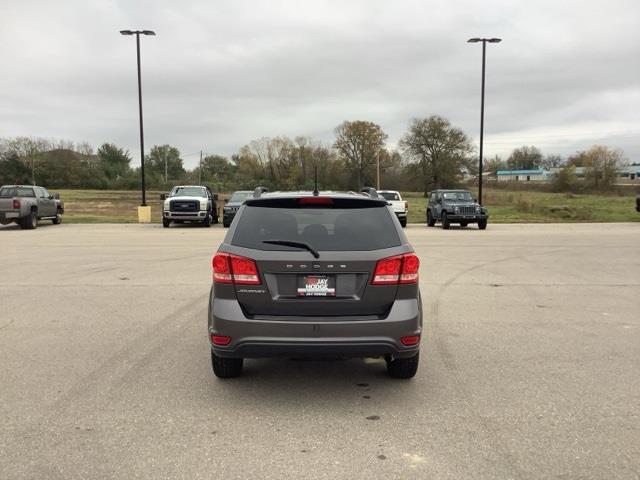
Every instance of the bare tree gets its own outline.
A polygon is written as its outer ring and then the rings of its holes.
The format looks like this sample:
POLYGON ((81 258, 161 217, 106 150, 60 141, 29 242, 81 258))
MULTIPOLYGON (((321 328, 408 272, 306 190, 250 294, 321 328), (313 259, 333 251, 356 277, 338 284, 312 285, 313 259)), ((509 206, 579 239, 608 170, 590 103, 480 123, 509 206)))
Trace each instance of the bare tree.
POLYGON ((381 127, 373 122, 363 121, 345 121, 335 129, 336 139, 333 147, 338 151, 339 157, 346 163, 347 167, 355 177, 356 184, 358 189, 362 187, 364 183, 372 184, 373 172, 372 167, 385 147, 385 143, 388 137, 381 127))
POLYGON ((424 187, 425 196, 432 188, 450 187, 456 184, 473 150, 470 140, 462 130, 452 126, 450 122, 443 117, 435 115, 422 119, 413 119, 410 124, 409 130, 402 138, 399 144, 407 158, 418 164, 424 187))

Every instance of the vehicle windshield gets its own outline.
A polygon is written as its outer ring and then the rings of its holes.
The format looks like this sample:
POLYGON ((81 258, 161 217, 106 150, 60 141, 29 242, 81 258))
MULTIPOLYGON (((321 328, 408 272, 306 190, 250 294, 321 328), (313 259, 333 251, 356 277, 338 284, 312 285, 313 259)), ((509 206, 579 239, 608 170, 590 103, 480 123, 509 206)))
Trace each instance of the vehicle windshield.
POLYGON ((234 203, 240 203, 247 199, 248 197, 252 196, 253 192, 249 191, 246 192, 242 191, 238 191, 233 193, 229 200, 229 202, 234 203))
POLYGON ((186 196, 205 197, 207 196, 205 188, 199 187, 177 187, 172 191, 170 196, 186 196))
POLYGON ((457 192, 443 192, 443 197, 445 200, 460 201, 471 201, 472 199, 471 193, 467 191, 459 191, 457 192))
POLYGON ((401 244, 394 222, 388 210, 380 207, 362 208, 282 208, 247 206, 240 218, 232 241, 233 245, 262 250, 298 250, 300 249, 284 245, 264 244, 264 240, 277 240, 297 242, 304 242, 319 251, 366 251, 393 247, 401 244))
POLYGON ((384 198, 389 201, 399 201, 400 197, 398 193, 394 192, 379 192, 379 196, 380 195, 384 198))
POLYGON ((0 197, 34 197, 34 189, 27 187, 4 187, 0 189, 0 197))

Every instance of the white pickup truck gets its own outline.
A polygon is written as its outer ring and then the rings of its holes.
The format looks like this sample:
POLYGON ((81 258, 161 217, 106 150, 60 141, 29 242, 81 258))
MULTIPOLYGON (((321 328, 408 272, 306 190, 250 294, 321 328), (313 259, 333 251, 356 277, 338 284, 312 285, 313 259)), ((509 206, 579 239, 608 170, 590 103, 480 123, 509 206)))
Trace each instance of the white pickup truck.
POLYGON ((400 193, 398 191, 388 190, 378 190, 378 194, 385 199, 392 208, 394 212, 398 218, 402 227, 406 227, 407 221, 408 207, 408 203, 402 200, 400 193))

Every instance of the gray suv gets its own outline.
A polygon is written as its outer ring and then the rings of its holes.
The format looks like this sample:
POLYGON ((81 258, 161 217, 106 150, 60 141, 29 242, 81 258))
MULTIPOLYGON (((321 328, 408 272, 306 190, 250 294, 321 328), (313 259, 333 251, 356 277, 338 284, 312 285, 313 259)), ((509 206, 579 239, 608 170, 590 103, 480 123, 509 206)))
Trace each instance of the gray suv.
POLYGON ((419 260, 408 241, 393 211, 384 199, 346 193, 274 192, 247 199, 237 212, 236 218, 212 261, 213 283, 210 294, 208 328, 213 370, 216 376, 223 378, 240 376, 244 359, 274 356, 307 357, 330 356, 347 357, 385 357, 389 376, 396 378, 412 378, 418 369, 420 339, 422 331, 422 312, 418 281, 419 260))
POLYGON ((451 223, 458 223, 461 227, 465 227, 471 223, 477 223, 479 229, 484 230, 487 226, 489 216, 486 208, 479 204, 468 190, 441 189, 430 192, 426 213, 426 222, 428 227, 433 227, 437 221, 441 221, 443 229, 449 229, 451 223))

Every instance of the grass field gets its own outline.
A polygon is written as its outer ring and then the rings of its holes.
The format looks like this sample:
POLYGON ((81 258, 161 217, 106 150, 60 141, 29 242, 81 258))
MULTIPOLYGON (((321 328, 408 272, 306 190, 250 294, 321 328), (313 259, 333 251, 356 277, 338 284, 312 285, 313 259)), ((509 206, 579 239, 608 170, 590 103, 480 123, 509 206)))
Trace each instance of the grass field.
MULTIPOLYGON (((635 211, 635 197, 631 195, 582 195, 525 191, 509 191, 487 188, 484 192, 484 204, 489 208, 490 222, 503 223, 595 222, 615 222, 640 221, 640 213, 635 211)), ((137 223, 137 207, 140 202, 140 191, 60 190, 61 199, 65 202, 65 223, 137 223)), ((419 193, 406 192, 403 196, 409 203, 409 223, 425 223, 426 199, 419 193)), ((152 221, 160 222, 162 203, 159 198, 160 191, 147 191, 147 203, 151 208, 152 221)), ((227 196, 220 194, 219 209, 223 205, 222 200, 227 196)))

